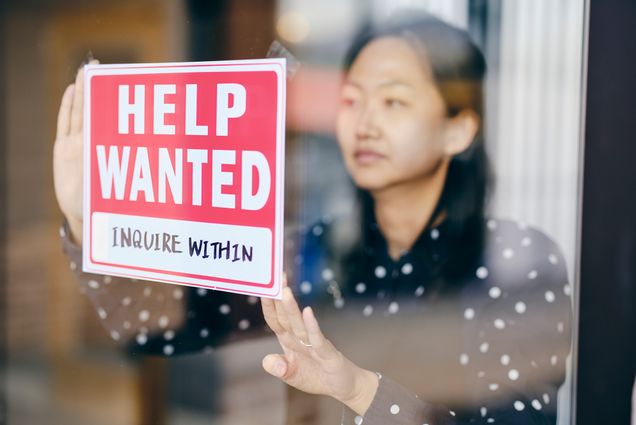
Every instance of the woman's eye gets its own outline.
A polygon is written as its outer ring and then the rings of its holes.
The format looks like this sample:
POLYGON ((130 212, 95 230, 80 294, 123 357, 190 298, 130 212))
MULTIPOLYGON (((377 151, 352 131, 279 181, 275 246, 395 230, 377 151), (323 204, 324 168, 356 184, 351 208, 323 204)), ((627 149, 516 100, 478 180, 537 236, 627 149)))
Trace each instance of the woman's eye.
POLYGON ((406 102, 400 99, 390 98, 384 100, 384 102, 387 107, 391 108, 395 108, 402 107, 406 106, 406 102))

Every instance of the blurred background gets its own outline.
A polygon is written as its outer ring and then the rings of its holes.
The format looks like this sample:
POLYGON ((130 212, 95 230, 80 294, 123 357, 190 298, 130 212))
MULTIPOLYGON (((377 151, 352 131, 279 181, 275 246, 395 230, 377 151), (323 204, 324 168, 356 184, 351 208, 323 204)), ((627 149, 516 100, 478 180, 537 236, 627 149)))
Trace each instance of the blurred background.
MULTIPOLYGON (((6 275, 4 327, 7 350, 4 370, 8 393, 0 415, 11 424, 278 424, 283 422, 285 395, 282 386, 264 374, 255 358, 278 349, 271 339, 249 342, 209 352, 170 359, 125 357, 104 333, 93 309, 83 297, 62 253, 58 232, 62 219, 53 191, 52 156, 56 116, 61 96, 89 51, 103 63, 182 61, 263 58, 273 40, 281 41, 301 63, 300 71, 290 80, 288 106, 286 219, 289 229, 311 223, 325 215, 337 215, 349 208, 352 188, 342 166, 333 131, 342 56, 356 30, 367 23, 385 19, 401 7, 421 8, 469 31, 484 52, 488 63, 486 142, 496 180, 490 206, 490 215, 522 221, 541 229, 559 243, 567 262, 570 281, 576 283, 579 211, 579 187, 582 145, 580 136, 583 68, 584 2, 577 0, 504 1, 500 0, 322 0, 135 0, 20 0, 5 5, 4 74, 6 78, 6 233, 6 275)), ((563 423, 568 423, 570 390, 567 384, 562 396, 560 413, 563 423)))

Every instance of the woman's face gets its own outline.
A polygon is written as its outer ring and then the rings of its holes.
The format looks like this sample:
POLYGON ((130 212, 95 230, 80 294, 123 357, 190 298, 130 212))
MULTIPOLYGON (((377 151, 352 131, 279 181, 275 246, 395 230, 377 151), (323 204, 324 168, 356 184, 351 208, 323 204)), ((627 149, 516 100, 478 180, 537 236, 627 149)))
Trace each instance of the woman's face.
POLYGON ((430 179, 448 158, 445 153, 446 113, 444 102, 432 79, 430 70, 409 44, 397 37, 385 37, 376 39, 365 46, 352 64, 343 87, 337 125, 337 136, 347 169, 358 187, 373 192, 430 179))

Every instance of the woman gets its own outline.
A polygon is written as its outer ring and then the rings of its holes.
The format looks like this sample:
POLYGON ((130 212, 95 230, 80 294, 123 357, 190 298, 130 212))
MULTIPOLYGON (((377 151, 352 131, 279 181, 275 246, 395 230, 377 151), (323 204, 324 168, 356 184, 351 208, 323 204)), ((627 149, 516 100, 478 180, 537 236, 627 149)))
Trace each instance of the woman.
MULTIPOLYGON (((337 128, 339 143, 347 170, 360 191, 363 209, 359 236, 349 245, 334 237, 340 232, 339 221, 318 223, 298 238, 295 270, 288 270, 293 288, 285 288, 282 302, 261 299, 262 317, 256 299, 203 291, 188 291, 188 311, 170 315, 173 305, 182 306, 183 290, 165 285, 139 285, 82 275, 83 287, 115 340, 126 340, 131 350, 171 355, 261 333, 262 318, 276 335, 284 353, 265 356, 263 368, 302 393, 291 393, 294 401, 303 393, 327 395, 346 406, 342 423, 414 424, 463 423, 555 423, 556 390, 563 379, 565 357, 569 349, 569 284, 558 248, 540 232, 512 222, 484 220, 484 201, 486 190, 486 161, 481 136, 484 59, 466 33, 431 17, 404 19, 361 33, 349 53, 337 128), (122 324, 120 312, 134 302, 136 307, 122 324), (147 307, 149 298, 162 301, 160 306, 147 307), (313 305, 300 310, 294 292, 303 304, 313 305), (320 324, 313 311, 320 312, 320 324)), ((55 152, 56 190, 69 225, 64 233, 81 242, 81 206, 78 202, 81 141, 81 74, 74 87, 67 90, 62 101, 55 152)), ((66 247, 76 266, 80 252, 67 236, 66 247)))

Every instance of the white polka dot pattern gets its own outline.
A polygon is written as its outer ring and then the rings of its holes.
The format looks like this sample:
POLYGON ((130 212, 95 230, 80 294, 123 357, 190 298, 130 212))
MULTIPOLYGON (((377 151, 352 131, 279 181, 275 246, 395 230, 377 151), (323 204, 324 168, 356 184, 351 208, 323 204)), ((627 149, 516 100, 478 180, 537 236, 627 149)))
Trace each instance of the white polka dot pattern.
MULTIPOLYGON (((547 334, 547 341, 568 337, 570 326, 567 316, 558 316, 548 313, 569 304, 572 288, 562 270, 564 266, 557 249, 541 234, 525 225, 510 226, 507 221, 487 220, 488 256, 470 266, 468 276, 472 286, 454 314, 465 331, 464 345, 452 354, 453 364, 483 392, 494 392, 477 406, 472 418, 478 423, 499 421, 501 406, 491 408, 488 397, 503 396, 511 388, 518 392, 542 368, 563 368, 563 351, 556 348, 541 357, 526 357, 519 347, 511 342, 547 312, 546 326, 531 330, 539 335, 547 334)), ((263 323, 253 321, 261 313, 258 298, 251 296, 228 297, 204 288, 170 287, 164 291, 159 285, 140 282, 134 287, 129 280, 130 292, 121 292, 109 302, 96 302, 95 311, 115 342, 135 342, 140 350, 150 350, 168 356, 180 354, 188 344, 181 343, 185 334, 200 339, 202 348, 209 349, 216 336, 215 315, 238 335, 250 335, 262 329, 263 323), (185 326, 190 328, 189 333, 181 332, 183 324, 168 313, 170 304, 188 307, 184 314, 185 326), (191 300, 210 307, 206 310, 189 308, 191 300)), ((369 267, 352 282, 343 277, 341 263, 317 260, 315 252, 290 250, 290 266, 305 270, 315 266, 315 272, 297 277, 297 294, 311 301, 325 298, 337 309, 356 314, 357 320, 392 320, 388 316, 415 318, 414 307, 425 312, 438 294, 427 275, 431 264, 446 259, 436 249, 443 249, 450 233, 442 226, 423 233, 423 245, 431 252, 425 262, 408 250, 392 263, 373 253, 369 267), (403 289, 402 295, 397 296, 393 286, 403 289)), ((520 394, 503 409, 525 418, 530 413, 544 415, 552 393, 520 394)), ((104 294, 120 279, 107 276, 91 276, 82 281, 88 296, 104 294)), ((407 400, 396 399, 384 407, 384 412, 398 422, 412 411, 407 400)), ((325 244, 329 238, 320 237, 328 231, 327 224, 310 226, 308 234, 325 244)), ((352 416, 349 423, 377 423, 362 416, 352 416)), ((81 263, 71 259, 68 266, 77 271, 81 263)), ((296 246, 300 249, 305 246, 301 241, 296 246)), ((378 423, 391 423, 390 419, 378 423)))
POLYGON ((480 266, 476 271, 476 276, 480 279, 485 279, 488 277, 488 273, 489 273, 487 268, 483 266, 480 266))
POLYGON ((333 279, 334 278, 334 274, 332 270, 328 268, 324 268, 322 272, 322 279, 326 281, 329 281, 333 279))
POLYGON ((306 294, 305 295, 310 293, 312 289, 312 286, 310 282, 308 281, 302 281, 300 285, 300 290, 302 294, 306 294))
POLYGON ((148 311, 149 310, 144 310, 140 311, 138 316, 140 321, 143 322, 145 322, 149 320, 150 314, 148 311))
POLYGON ((386 275, 386 269, 382 266, 377 266, 375 269, 375 275, 376 277, 381 279, 385 277, 386 275))
POLYGON ((466 308, 464 312, 464 318, 467 320, 471 320, 475 317, 475 313, 474 309, 470 308, 466 308))
POLYGON ((489 296, 494 299, 496 299, 500 297, 501 295, 501 290, 499 287, 495 286, 489 289, 489 296))
POLYGON ((160 328, 165 328, 167 327, 169 323, 169 318, 165 315, 161 315, 158 320, 158 324, 160 328))
POLYGON ((549 290, 545 292, 545 300, 549 303, 553 303, 555 300, 555 293, 549 290))
POLYGON ((501 330, 505 328, 506 326, 506 324, 504 320, 500 318, 496 318, 493 323, 495 328, 501 330))

